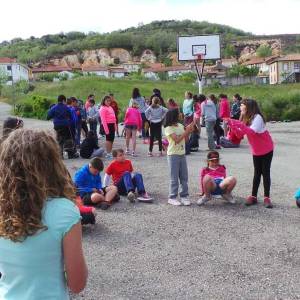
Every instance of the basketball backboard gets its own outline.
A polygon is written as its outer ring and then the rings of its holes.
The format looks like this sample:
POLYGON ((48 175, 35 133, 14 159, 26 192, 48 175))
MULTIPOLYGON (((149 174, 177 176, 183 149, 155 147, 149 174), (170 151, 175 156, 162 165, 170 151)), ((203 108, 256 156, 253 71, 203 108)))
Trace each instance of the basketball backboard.
POLYGON ((221 59, 220 40, 220 35, 200 35, 198 36, 178 36, 177 43, 178 61, 191 61, 196 59, 200 56, 206 60, 211 59, 221 59))

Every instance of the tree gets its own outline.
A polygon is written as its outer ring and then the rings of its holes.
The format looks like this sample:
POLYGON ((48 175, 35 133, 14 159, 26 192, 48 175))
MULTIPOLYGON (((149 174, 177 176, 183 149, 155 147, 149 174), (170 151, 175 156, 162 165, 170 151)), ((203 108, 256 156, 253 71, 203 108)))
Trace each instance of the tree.
POLYGON ((229 58, 236 57, 237 53, 236 54, 236 50, 234 46, 230 44, 227 44, 224 50, 223 49, 223 54, 224 58, 229 58))
POLYGON ((4 83, 5 85, 8 79, 8 77, 6 73, 1 69, 0 70, 0 96, 1 94, 1 93, 4 83))
POLYGON ((257 48, 256 53, 258 57, 263 57, 261 58, 267 57, 272 55, 272 50, 270 46, 266 44, 262 44, 257 48))

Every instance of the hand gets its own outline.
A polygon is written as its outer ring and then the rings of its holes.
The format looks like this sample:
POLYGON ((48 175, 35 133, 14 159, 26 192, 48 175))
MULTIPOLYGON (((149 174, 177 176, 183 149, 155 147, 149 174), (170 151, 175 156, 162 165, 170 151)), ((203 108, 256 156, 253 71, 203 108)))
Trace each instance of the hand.
POLYGON ((192 133, 194 130, 194 123, 193 122, 191 123, 186 127, 186 131, 189 133, 192 133))

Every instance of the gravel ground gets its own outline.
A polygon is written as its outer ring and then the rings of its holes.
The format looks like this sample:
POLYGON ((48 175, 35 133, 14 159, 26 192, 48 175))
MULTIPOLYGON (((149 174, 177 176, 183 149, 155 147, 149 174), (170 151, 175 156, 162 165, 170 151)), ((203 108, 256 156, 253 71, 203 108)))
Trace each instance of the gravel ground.
MULTIPOLYGON (((168 171, 166 157, 146 157, 147 147, 139 142, 137 149, 139 157, 133 159, 134 168, 142 172, 147 190, 155 199, 154 204, 130 203, 124 198, 118 203, 106 211, 98 211, 97 224, 83 229, 84 249, 89 270, 89 280, 84 292, 71 298, 88 300, 109 299, 300 299, 299 273, 300 261, 299 209, 295 205, 293 194, 300 184, 298 170, 300 163, 299 148, 300 122, 268 124, 276 145, 272 168, 272 197, 275 207, 271 210, 265 209, 262 204, 248 208, 243 205, 244 198, 250 194, 253 169, 251 155, 245 140, 240 149, 221 149, 220 154, 229 174, 237 177, 238 183, 234 193, 238 201, 237 205, 231 205, 220 200, 211 202, 200 208, 195 203, 190 207, 172 207, 167 205, 168 189, 168 171)), ((207 141, 203 130, 200 142, 200 151, 188 156, 190 198, 195 202, 198 197, 199 170, 205 163, 207 141)), ((52 122, 25 119, 25 126, 32 128, 52 128, 52 122)), ((65 161, 71 173, 88 161, 78 159, 65 161)), ((8 112, 8 107, 2 103, 0 107, 0 122, 8 112)), ((117 137, 115 145, 124 146, 124 139, 117 137)))

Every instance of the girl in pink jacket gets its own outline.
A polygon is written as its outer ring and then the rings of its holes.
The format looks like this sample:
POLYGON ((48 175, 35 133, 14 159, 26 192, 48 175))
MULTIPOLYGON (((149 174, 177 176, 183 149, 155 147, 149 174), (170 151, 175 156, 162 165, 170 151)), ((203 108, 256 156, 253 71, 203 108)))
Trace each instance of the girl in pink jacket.
MULTIPOLYGON (((229 118, 230 118, 230 104, 228 100, 227 95, 223 94, 221 94, 219 95, 220 99, 219 108, 220 108, 219 113, 219 117, 223 120, 229 118)), ((224 132, 224 136, 227 136, 228 130, 227 124, 225 121, 223 124, 224 132)))
POLYGON ((130 139, 132 139, 132 156, 136 156, 136 135, 137 131, 141 131, 142 129, 142 119, 141 114, 139 110, 139 105, 136 101, 132 101, 131 103, 131 107, 128 108, 125 115, 125 121, 124 119, 126 138, 126 152, 124 153, 129 154, 130 152, 129 147, 130 139))
POLYGON ((271 182, 270 175, 270 171, 273 154, 274 146, 271 136, 266 128, 265 120, 260 110, 256 101, 251 99, 243 99, 241 102, 241 121, 232 119, 228 119, 227 122, 229 126, 236 135, 240 137, 247 135, 248 141, 250 145, 253 157, 254 171, 252 190, 252 194, 247 199, 245 203, 247 206, 257 204, 257 197, 258 189, 260 184, 261 176, 263 177, 264 193, 264 204, 266 208, 272 208, 273 206, 270 199, 270 188, 271 182))
POLYGON ((106 150, 107 154, 105 158, 112 159, 112 148, 115 136, 116 128, 116 118, 115 113, 113 109, 110 104, 111 104, 111 97, 107 95, 103 98, 99 112, 100 117, 102 126, 105 133, 106 139, 106 150))

